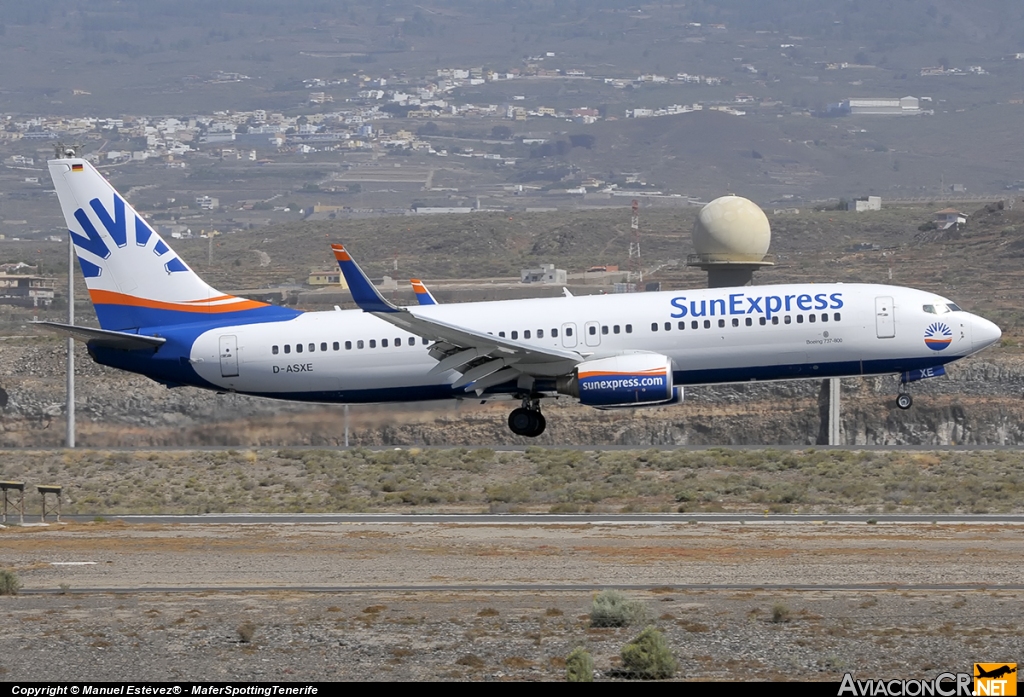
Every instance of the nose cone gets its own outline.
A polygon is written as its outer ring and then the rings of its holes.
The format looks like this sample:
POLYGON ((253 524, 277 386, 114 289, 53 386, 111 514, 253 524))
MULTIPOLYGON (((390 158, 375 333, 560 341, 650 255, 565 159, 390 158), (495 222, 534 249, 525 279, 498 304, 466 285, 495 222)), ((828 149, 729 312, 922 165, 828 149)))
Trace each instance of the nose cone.
POLYGON ((974 351, 979 351, 999 341, 1001 337, 1001 330, 997 325, 990 321, 980 317, 974 316, 972 322, 972 345, 974 351))

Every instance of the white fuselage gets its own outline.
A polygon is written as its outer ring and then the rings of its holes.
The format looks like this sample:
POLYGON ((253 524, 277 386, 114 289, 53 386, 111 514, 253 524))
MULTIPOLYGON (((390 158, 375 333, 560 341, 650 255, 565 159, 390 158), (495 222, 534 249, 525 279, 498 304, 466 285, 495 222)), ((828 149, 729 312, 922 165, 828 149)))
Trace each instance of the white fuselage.
MULTIPOLYGON (((950 301, 928 292, 893 286, 854 284, 796 284, 631 294, 550 298, 426 306, 414 309, 418 315, 539 346, 573 350, 590 359, 636 351, 663 354, 671 359, 677 385, 887 373, 942 365, 986 347, 999 337, 999 329, 985 319, 950 307, 950 301)), ((225 390, 291 398, 302 398, 365 402, 436 398, 460 376, 458 372, 429 373, 437 363, 423 340, 365 312, 355 310, 305 313, 289 321, 220 327, 199 335, 189 354, 194 371, 210 384, 225 390)))

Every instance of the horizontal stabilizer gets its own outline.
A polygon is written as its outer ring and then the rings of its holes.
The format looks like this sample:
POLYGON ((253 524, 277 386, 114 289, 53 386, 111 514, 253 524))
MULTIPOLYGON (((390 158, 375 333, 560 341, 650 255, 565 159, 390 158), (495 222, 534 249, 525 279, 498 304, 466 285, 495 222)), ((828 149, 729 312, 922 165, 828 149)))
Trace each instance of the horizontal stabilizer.
POLYGON ((155 349, 166 342, 166 338, 77 326, 45 321, 39 321, 31 323, 43 329, 102 347, 128 350, 155 349))

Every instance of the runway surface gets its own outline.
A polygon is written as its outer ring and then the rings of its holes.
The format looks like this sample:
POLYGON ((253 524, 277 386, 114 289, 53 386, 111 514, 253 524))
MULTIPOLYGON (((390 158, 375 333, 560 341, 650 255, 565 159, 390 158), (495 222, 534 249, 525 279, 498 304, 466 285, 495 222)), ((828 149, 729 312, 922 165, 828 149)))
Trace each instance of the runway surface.
POLYGON ((26 591, 165 592, 284 590, 315 592, 575 591, 608 588, 739 591, 771 588, 810 591, 902 590, 943 591, 1024 589, 1018 569, 1024 556, 1023 515, 878 515, 623 514, 613 515, 233 515, 121 516, 102 522, 10 528, 0 536, 0 549, 6 564, 20 569, 26 591))

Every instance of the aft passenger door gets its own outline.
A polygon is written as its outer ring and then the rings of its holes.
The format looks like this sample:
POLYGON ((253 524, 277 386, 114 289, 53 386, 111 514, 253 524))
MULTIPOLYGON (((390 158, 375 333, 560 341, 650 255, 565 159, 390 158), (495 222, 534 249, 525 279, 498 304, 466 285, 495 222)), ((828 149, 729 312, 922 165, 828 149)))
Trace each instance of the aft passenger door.
POLYGON ((219 349, 221 373, 221 377, 236 377, 239 375, 237 353, 237 337, 234 335, 225 335, 219 337, 219 349))
POLYGON ((893 298, 887 296, 883 297, 876 297, 876 330, 878 338, 895 338, 895 328, 893 298))

